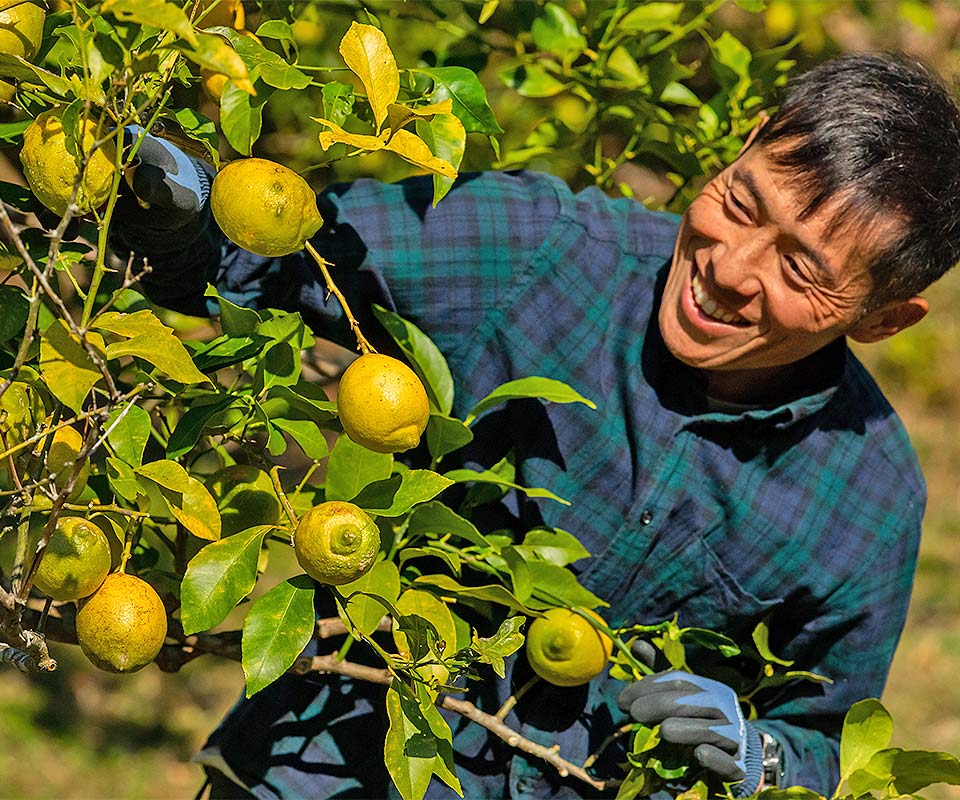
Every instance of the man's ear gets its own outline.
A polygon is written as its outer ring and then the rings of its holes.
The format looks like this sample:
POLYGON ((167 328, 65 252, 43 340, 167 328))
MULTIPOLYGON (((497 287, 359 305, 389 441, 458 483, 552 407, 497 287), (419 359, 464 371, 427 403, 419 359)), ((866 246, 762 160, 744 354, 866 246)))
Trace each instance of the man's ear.
POLYGON ((750 131, 744 143, 738 153, 738 158, 744 154, 749 148, 762 128, 766 125, 770 118, 766 112, 761 112, 760 116, 760 120, 756 126, 750 131))
POLYGON ((917 296, 907 300, 895 302, 869 313, 846 334, 856 341, 863 343, 877 342, 889 337, 917 323, 924 318, 928 310, 928 303, 924 298, 917 296))

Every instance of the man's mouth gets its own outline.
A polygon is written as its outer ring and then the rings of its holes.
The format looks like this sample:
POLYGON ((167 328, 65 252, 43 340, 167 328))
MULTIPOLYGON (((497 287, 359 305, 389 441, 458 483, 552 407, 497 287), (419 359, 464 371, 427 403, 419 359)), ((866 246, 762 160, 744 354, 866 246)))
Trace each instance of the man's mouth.
POLYGON ((748 327, 751 323, 739 314, 723 307, 717 300, 708 294, 697 272, 693 272, 691 283, 692 293, 697 309, 710 319, 740 327, 748 327))

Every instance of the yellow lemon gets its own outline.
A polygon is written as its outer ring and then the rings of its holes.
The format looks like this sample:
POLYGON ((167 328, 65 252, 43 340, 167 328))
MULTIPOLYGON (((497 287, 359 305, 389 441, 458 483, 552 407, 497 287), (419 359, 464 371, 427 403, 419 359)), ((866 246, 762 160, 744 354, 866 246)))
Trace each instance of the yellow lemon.
POLYGON ((111 552, 109 542, 103 531, 96 525, 81 517, 60 517, 35 575, 34 584, 42 592, 57 601, 74 601, 92 594, 103 582, 111 567, 111 552))
MULTIPOLYGON (((568 687, 584 684, 601 673, 604 669, 612 652, 612 640, 578 613, 565 608, 554 608, 546 611, 543 617, 537 618, 531 623, 526 636, 526 653, 530 664, 536 674, 554 685, 568 687)), ((591 611, 586 612, 603 623, 603 619, 591 611)))
POLYGON ((380 548, 380 535, 376 524, 364 511, 354 504, 341 501, 327 501, 315 507, 301 517, 293 536, 296 556, 303 570, 319 583, 337 585, 348 583, 358 579, 372 567, 380 548))
POLYGON ((204 68, 201 68, 200 72, 201 78, 201 87, 210 99, 217 103, 220 100, 225 86, 229 79, 227 75, 204 68))
POLYGON ((345 433, 354 442, 378 453, 394 453, 411 449, 418 444, 429 419, 429 403, 426 392, 418 376, 404 363, 394 358, 380 354, 369 353, 361 356, 349 365, 340 379, 337 397, 338 414, 345 433))
MULTIPOLYGON (((0 12, 0 52, 13 56, 17 56, 29 61, 37 52, 41 43, 45 16, 45 10, 33 2, 23 2, 0 12)), ((10 102, 15 94, 15 85, 0 80, 0 102, 10 102)))
MULTIPOLYGON (((67 150, 66 137, 58 110, 42 112, 24 131, 24 143, 20 155, 24 175, 32 192, 42 204, 55 213, 62 215, 66 210, 79 170, 77 159, 67 150)), ((115 148, 111 141, 91 154, 80 184, 76 201, 81 215, 102 205, 109 197, 113 181, 115 148)), ((88 118, 83 124, 82 147, 85 154, 92 153, 98 125, 88 118)))
POLYGON ((279 521, 281 508, 270 475, 252 465, 238 465, 227 466, 206 480, 206 487, 216 501, 222 520, 221 535, 225 536, 259 525, 274 525, 279 521))
POLYGON ((210 199, 212 212, 217 223, 228 238, 245 249, 262 256, 273 257, 285 255, 301 250, 306 242, 323 224, 316 203, 316 195, 304 179, 291 170, 277 163, 262 158, 247 158, 229 162, 216 176, 212 185, 210 199))
POLYGON ((108 672, 125 673, 139 670, 154 660, 163 645, 167 630, 166 612, 159 596, 149 584, 135 576, 119 573, 109 574, 98 590, 81 605, 76 617, 76 629, 77 639, 82 651, 95 666, 108 672))

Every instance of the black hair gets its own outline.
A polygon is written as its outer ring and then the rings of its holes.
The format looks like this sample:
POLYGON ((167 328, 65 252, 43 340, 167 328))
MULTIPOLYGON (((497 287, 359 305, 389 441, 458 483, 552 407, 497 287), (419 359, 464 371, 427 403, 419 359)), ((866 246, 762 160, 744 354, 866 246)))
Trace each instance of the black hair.
POLYGON ((843 56, 825 63, 793 79, 780 108, 759 132, 755 143, 764 146, 774 163, 795 178, 805 206, 800 218, 811 215, 830 198, 841 197, 841 209, 834 223, 834 231, 853 222, 867 225, 891 215, 901 222, 899 236, 885 251, 874 257, 870 266, 872 286, 864 311, 914 296, 933 283, 960 260, 960 110, 943 82, 926 66, 903 54, 843 56))

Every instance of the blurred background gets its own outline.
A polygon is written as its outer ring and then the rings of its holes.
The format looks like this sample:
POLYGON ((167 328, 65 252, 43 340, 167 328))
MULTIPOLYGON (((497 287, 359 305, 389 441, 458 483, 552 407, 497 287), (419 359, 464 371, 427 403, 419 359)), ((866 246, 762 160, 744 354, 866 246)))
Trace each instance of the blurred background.
MULTIPOLYGON (((27 677, 6 668, 0 686, 0 798, 192 798, 201 786, 203 776, 189 761, 217 721, 243 690, 240 665, 200 658, 172 676, 151 667, 131 676, 113 676, 92 669, 74 647, 58 646, 59 671, 27 677)), ((953 272, 928 291, 932 313, 926 321, 885 343, 857 349, 904 420, 922 462, 928 483, 929 499, 917 578, 907 623, 883 699, 894 719, 894 745, 960 753, 960 590, 955 582, 960 574, 960 438, 960 401, 956 388, 960 367, 960 274, 953 272)), ((466 65, 480 74, 497 118, 504 129, 497 152, 484 135, 470 134, 463 169, 524 166, 556 172, 577 187, 601 181, 586 168, 590 158, 575 151, 585 101, 574 92, 534 87, 517 79, 516 55, 534 50, 518 31, 531 31, 531 20, 544 13, 543 2, 354 2, 275 3, 295 10, 294 32, 303 64, 340 67, 337 44, 353 18, 366 22, 370 13, 383 27, 402 67, 438 63, 466 65)), ((704 31, 694 31, 682 61, 694 70, 689 82, 703 99, 725 75, 696 72, 707 42, 729 31, 753 53, 773 52, 764 74, 777 77, 787 68, 795 72, 844 51, 904 50, 921 58, 953 85, 960 75, 960 0, 770 0, 767 4, 747 0, 720 6, 704 31)), ((407 174, 408 166, 376 156, 336 163, 320 149, 311 115, 320 116, 323 107, 306 93, 289 92, 270 101, 254 152, 304 172, 317 185, 370 173, 392 180, 407 174)), ((631 195, 651 205, 679 210, 704 178, 688 175, 681 181, 651 158, 616 158, 624 150, 615 130, 608 130, 600 142, 614 156, 596 163, 610 167, 602 185, 610 192, 631 195)), ((573 19, 582 20, 607 3, 600 0, 564 0, 558 3, 573 19)), ((218 104, 195 85, 182 90, 204 115, 216 119, 218 104)), ((724 147, 700 156, 702 167, 721 163, 752 118, 745 112, 740 131, 724 147)), ((318 355, 321 376, 331 381, 344 354, 325 348, 318 355)), ((0 151, 0 180, 20 181, 15 151, 0 151)), ((960 790, 936 785, 923 793, 929 798, 960 798, 960 790)), ((775 104, 775 85, 753 85, 750 92, 775 104)), ((244 4, 246 28, 256 31, 258 3, 244 4)), ((189 336, 200 322, 173 316, 169 321, 189 336)), ((0 109, 0 122, 11 118, 11 109, 0 109)), ((221 156, 237 155, 224 141, 221 156)), ((688 15, 706 4, 688 3, 688 15)), ((238 23, 235 10, 225 24, 238 23)))

